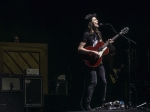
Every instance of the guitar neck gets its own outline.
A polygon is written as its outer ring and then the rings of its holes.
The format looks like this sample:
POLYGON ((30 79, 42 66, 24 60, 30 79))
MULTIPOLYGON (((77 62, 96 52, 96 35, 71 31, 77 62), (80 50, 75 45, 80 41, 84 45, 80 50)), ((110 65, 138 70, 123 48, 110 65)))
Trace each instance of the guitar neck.
MULTIPOLYGON (((121 31, 120 33, 119 33, 111 39, 113 41, 122 34, 124 34, 128 32, 129 28, 127 27, 122 30, 121 31)), ((108 46, 109 42, 106 42, 103 46, 98 49, 98 51, 102 51, 104 48, 108 46)))
POLYGON ((117 71, 121 71, 121 69, 125 66, 123 65, 118 69, 117 70, 117 71))
MULTIPOLYGON (((100 48, 102 49, 108 46, 109 44, 109 42, 107 42, 100 48)), ((119 34, 118 34, 111 39, 113 41, 118 37, 121 35, 119 34)))

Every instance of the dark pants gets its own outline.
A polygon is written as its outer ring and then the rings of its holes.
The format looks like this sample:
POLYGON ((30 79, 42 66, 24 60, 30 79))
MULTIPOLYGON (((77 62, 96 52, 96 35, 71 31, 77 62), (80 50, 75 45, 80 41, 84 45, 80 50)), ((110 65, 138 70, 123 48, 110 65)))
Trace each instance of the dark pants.
POLYGON ((101 95, 100 93, 101 98, 99 100, 100 102, 99 103, 100 105, 98 106, 101 106, 101 103, 105 101, 106 93, 107 84, 105 76, 105 71, 103 65, 101 65, 96 68, 87 68, 88 72, 86 75, 85 91, 84 92, 84 100, 83 102, 85 106, 90 106, 91 101, 94 90, 97 84, 100 84, 101 86, 100 91, 101 89, 101 95))

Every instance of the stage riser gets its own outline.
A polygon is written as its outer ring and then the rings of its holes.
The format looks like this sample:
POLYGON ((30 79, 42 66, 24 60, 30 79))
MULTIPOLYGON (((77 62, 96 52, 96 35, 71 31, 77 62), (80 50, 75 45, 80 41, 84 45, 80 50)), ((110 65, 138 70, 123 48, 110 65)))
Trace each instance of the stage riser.
POLYGON ((150 112, 146 110, 133 110, 135 111, 127 110, 100 110, 98 111, 65 111, 68 112, 150 112))
POLYGON ((24 112, 24 94, 22 93, 0 93, 0 112, 24 112))
MULTIPOLYGON (((79 99, 75 99, 68 95, 45 95, 44 98, 44 108, 49 109, 47 110, 58 111, 65 111, 72 112, 70 111, 75 112, 84 112, 81 110, 83 110, 80 105, 80 101, 79 99)), ((126 111, 131 112, 128 110, 103 110, 105 111, 99 110, 102 112, 122 112, 126 111)), ((138 112, 142 112, 147 110, 138 110, 138 112)), ((94 112, 96 112, 95 110, 94 112)), ((99 112, 98 110, 97 112, 99 112)))

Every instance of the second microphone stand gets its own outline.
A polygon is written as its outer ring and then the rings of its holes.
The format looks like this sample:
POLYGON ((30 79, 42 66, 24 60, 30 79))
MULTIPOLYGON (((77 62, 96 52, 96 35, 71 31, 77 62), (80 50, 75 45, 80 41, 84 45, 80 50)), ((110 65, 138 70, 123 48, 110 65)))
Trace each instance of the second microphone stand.
MULTIPOLYGON (((131 48, 130 42, 135 43, 133 44, 137 44, 137 43, 123 35, 119 35, 125 38, 128 42, 128 105, 130 105, 131 103, 131 89, 130 84, 131 86, 130 82, 131 78, 130 80, 130 74, 131 76, 130 71, 131 73, 130 68, 131 63, 130 56, 131 58, 130 54, 131 56, 130 52, 131 48)), ((107 27, 109 29, 113 31, 117 34, 117 33, 111 24, 106 24, 109 25, 110 25, 112 29, 111 29, 107 27)), ((132 106, 133 105, 131 105, 131 106, 132 106)))

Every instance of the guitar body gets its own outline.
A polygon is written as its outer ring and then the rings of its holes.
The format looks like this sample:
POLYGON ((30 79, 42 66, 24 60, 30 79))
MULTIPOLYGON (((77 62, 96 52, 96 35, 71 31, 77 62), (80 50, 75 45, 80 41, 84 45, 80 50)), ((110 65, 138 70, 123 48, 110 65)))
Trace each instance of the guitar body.
MULTIPOLYGON (((105 45, 103 42, 99 42, 95 45, 97 46, 92 47, 92 46, 85 47, 85 49, 89 50, 98 51, 100 55, 100 56, 101 57, 97 58, 94 56, 90 54, 83 55, 83 58, 85 59, 83 59, 86 65, 88 65, 90 67, 97 67, 99 64, 100 66, 100 64, 102 60, 102 56, 108 54, 109 52, 109 48, 108 50, 107 45, 110 43, 106 42, 105 45)), ((127 33, 129 29, 127 26, 125 29, 124 27, 123 31, 122 29, 120 33, 115 36, 110 40, 114 41, 118 36, 119 38, 119 35, 127 33)))
MULTIPOLYGON (((124 66, 124 65, 123 63, 119 69, 113 69, 113 70, 116 74, 120 72, 120 71, 124 66)), ((110 76, 112 83, 116 83, 117 79, 115 78, 110 74, 110 76)))
MULTIPOLYGON (((96 66, 100 65, 101 61, 102 61, 102 57, 98 58, 97 58, 94 56, 90 54, 85 54, 87 55, 83 55, 83 60, 87 66, 92 67, 98 67, 96 66)), ((100 47, 101 47, 105 44, 103 42, 99 42, 95 45, 97 46, 92 47, 92 46, 85 47, 85 49, 94 51, 98 51, 100 47)), ((105 55, 109 53, 109 49, 107 47, 106 49, 103 53, 102 55, 105 55)))

